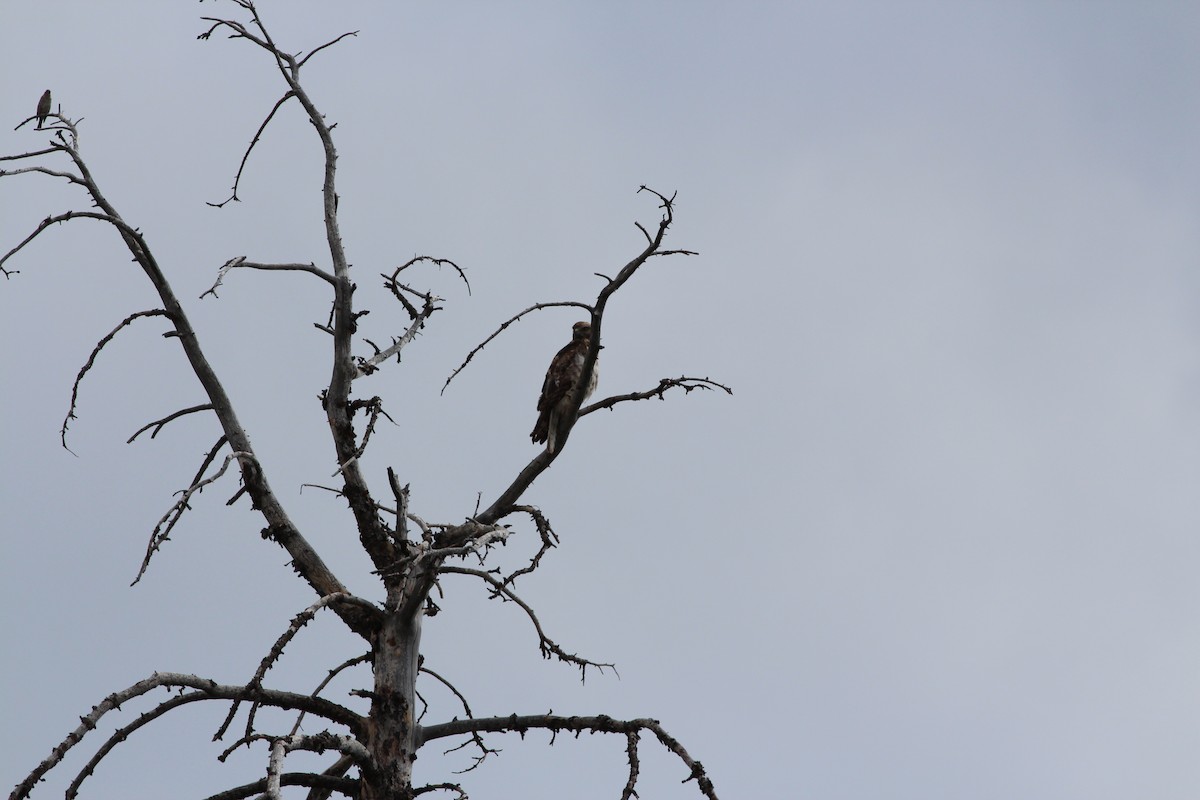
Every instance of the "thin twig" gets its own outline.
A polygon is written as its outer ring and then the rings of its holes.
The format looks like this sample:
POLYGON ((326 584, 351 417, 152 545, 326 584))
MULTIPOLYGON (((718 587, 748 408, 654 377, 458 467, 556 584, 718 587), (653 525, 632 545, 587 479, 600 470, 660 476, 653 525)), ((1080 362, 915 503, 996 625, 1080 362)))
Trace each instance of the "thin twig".
POLYGON ((180 410, 160 419, 149 423, 139 429, 127 440, 126 444, 131 444, 139 435, 153 427, 154 430, 149 438, 154 439, 157 435, 167 423, 185 415, 214 409, 212 403, 205 403, 180 410))
POLYGON ((587 304, 573 301, 556 301, 536 304, 522 311, 500 325, 500 327, 485 339, 468 354, 464 361, 447 379, 441 390, 442 395, 453 379, 470 363, 474 356, 508 327, 533 311, 553 307, 575 307, 584 309, 591 313, 594 309, 587 304))
POLYGON ((275 104, 254 135, 242 158, 236 174, 235 180, 230 197, 219 203, 205 203, 211 207, 222 208, 231 201, 241 201, 237 194, 241 178, 251 152, 259 142, 267 126, 285 102, 295 96, 295 92, 288 90, 275 104))
POLYGON ((551 549, 557 546, 558 536, 553 530, 548 520, 538 508, 526 505, 513 506, 513 511, 524 512, 532 518, 538 531, 541 542, 539 549, 527 566, 518 569, 506 576, 503 583, 510 586, 520 576, 531 573, 539 566, 542 557, 551 549))
POLYGON ((711 391, 720 390, 730 395, 734 394, 731 388, 708 378, 695 378, 683 376, 679 378, 666 378, 660 379, 659 385, 651 390, 612 396, 588 405, 579 411, 579 417, 604 409, 609 409, 621 402, 643 400, 657 397, 660 401, 665 399, 664 394, 672 388, 682 388, 687 394, 697 389, 711 391))
POLYGON ((607 668, 616 672, 615 665, 610 663, 597 663, 566 652, 546 635, 533 609, 507 586, 486 571, 442 564, 439 568, 439 572, 474 576, 490 584, 493 590, 492 597, 502 597, 515 603, 522 608, 533 624, 539 638, 539 648, 544 658, 556 657, 563 662, 575 665, 581 672, 581 680, 586 681, 586 671, 589 667, 598 669, 601 673, 607 668))
POLYGON ((72 453, 66 443, 66 436, 70 421, 77 418, 75 412, 77 405, 79 387, 84 377, 93 366, 96 358, 104 347, 124 328, 139 318, 155 316, 165 316, 170 318, 170 314, 165 309, 154 309, 145 311, 136 312, 126 318, 99 341, 92 351, 87 361, 79 371, 73 385, 69 409, 64 419, 60 433, 60 437, 63 448, 72 453))
MULTIPOLYGON (((277 640, 263 659, 250 681, 245 686, 250 697, 261 688, 266 674, 274 664, 282 655, 284 649, 306 624, 314 618, 318 611, 332 604, 345 602, 367 607, 371 612, 378 609, 367 601, 346 593, 337 593, 320 598, 293 618, 287 629, 277 640)), ((213 738, 217 740, 221 739, 236 714, 241 700, 234 701, 226 718, 213 738)), ((250 729, 254 710, 259 705, 255 702, 251 711, 251 719, 248 723, 247 736, 253 733, 250 729)))
POLYGON ((236 451, 226 456, 220 468, 211 477, 200 480, 194 480, 191 485, 180 493, 181 497, 162 517, 152 532, 145 557, 137 574, 131 585, 136 585, 142 578, 154 553, 168 540, 171 532, 189 506, 188 502, 194 494, 202 491, 204 487, 218 480, 226 471, 235 458, 239 460, 246 459, 253 461, 253 454, 241 451, 236 451))

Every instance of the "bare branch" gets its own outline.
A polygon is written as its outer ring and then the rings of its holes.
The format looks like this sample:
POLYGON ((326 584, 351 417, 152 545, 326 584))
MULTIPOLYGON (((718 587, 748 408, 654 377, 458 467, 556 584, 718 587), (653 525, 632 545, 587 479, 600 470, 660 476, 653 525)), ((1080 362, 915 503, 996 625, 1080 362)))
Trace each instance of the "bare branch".
POLYGON ((351 31, 340 35, 334 39, 317 47, 310 52, 304 58, 299 61, 298 66, 302 66, 311 58, 319 52, 334 45, 348 37, 357 36, 360 31, 351 31))
POLYGON ((370 410, 370 417, 361 442, 346 463, 339 465, 338 469, 330 476, 334 477, 358 461, 364 452, 374 431, 378 419, 381 414, 394 424, 396 422, 383 409, 380 396, 375 396, 367 400, 355 400, 350 403, 351 413, 365 407, 370 410))
POLYGON ((731 388, 706 378, 694 378, 683 376, 679 378, 666 378, 660 379, 659 385, 652 390, 612 396, 591 404, 580 410, 579 417, 604 409, 609 409, 621 402, 643 400, 656 397, 661 400, 665 400, 664 393, 673 388, 682 388, 686 394, 698 389, 712 391, 721 390, 730 395, 734 394, 731 388))
POLYGON ((200 480, 194 480, 190 486, 181 492, 181 497, 163 516, 153 530, 141 567, 131 585, 136 585, 142 578, 154 553, 169 539, 169 535, 185 511, 190 508, 188 502, 194 494, 202 491, 204 487, 218 480, 226 471, 229 465, 235 458, 239 460, 246 459, 253 460, 252 454, 236 451, 226 456, 221 467, 211 477, 200 480))
MULTIPOLYGON (((60 177, 79 185, 85 185, 83 180, 73 173, 55 170, 41 166, 33 166, 11 170, 0 170, 0 177, 6 177, 29 173, 39 173, 54 177, 60 177)), ((55 152, 54 148, 46 150, 19 156, 0 157, 0 160, 7 160, 45 154, 55 152)))
POLYGON ((124 328, 139 318, 155 316, 165 316, 170 318, 170 314, 162 309, 152 309, 131 314, 101 339, 94 348, 87 361, 78 373, 72 388, 72 394, 68 412, 63 422, 60 432, 60 438, 64 449, 71 450, 66 444, 66 435, 70 421, 77 418, 75 412, 77 404, 79 387, 84 377, 94 364, 96 358, 104 347, 124 328))
POLYGON ((399 352, 417 336, 430 316, 442 307, 433 304, 439 299, 431 294, 418 292, 384 275, 387 285, 408 311, 412 320, 410 325, 400 337, 394 339, 392 345, 385 349, 376 348, 377 352, 369 359, 359 359, 353 379, 376 372, 378 364, 382 363, 395 355, 399 361, 399 352), (401 290, 410 292, 424 300, 424 305, 419 311, 405 298, 401 290))
POLYGON ((459 800, 468 800, 468 796, 464 789, 459 785, 454 783, 444 782, 446 783, 432 784, 413 789, 413 797, 426 793, 436 791, 453 791, 457 793, 459 800))
POLYGON ((242 268, 269 271, 273 270, 282 271, 300 271, 312 273, 333 286, 334 282, 333 277, 312 263, 304 264, 300 263, 288 264, 268 264, 246 261, 246 256, 239 256, 228 261, 219 269, 217 278, 213 285, 200 296, 200 300, 210 294, 217 298, 216 289, 222 285, 224 278, 229 271, 236 268, 242 268))
POLYGON ((369 753, 363 744, 351 736, 333 734, 328 731, 308 736, 298 734, 279 738, 273 742, 267 770, 266 787, 266 797, 279 800, 280 796, 282 762, 285 755, 294 750, 314 751, 320 753, 332 749, 337 750, 350 757, 365 770, 372 770, 372 761, 369 753))
POLYGON ((546 517, 536 507, 525 505, 513 506, 512 510, 526 513, 533 519, 541 540, 541 546, 528 565, 513 572, 506 577, 503 582, 506 585, 510 585, 520 576, 531 573, 539 566, 541 558, 552 548, 556 547, 559 540, 546 517))
POLYGON ((680 743, 666 732, 658 721, 647 718, 619 720, 603 715, 591 717, 567 717, 548 715, 514 716, 457 720, 421 728, 422 743, 443 737, 475 732, 502 732, 524 734, 530 730, 541 729, 557 732, 561 731, 629 734, 644 730, 650 730, 663 746, 679 758, 691 772, 684 782, 695 780, 702 794, 710 800, 718 800, 715 790, 701 763, 690 756, 680 743))
POLYGON ((221 208, 232 201, 241 201, 237 193, 243 172, 251 153, 260 140, 266 128, 275 115, 285 102, 295 96, 293 91, 288 91, 277 101, 257 130, 243 156, 236 174, 230 197, 219 203, 207 203, 210 207, 221 208))
MULTIPOLYGON (((28 159, 59 152, 62 149, 54 144, 50 147, 40 150, 11 155, 0 155, 0 162, 5 161, 14 161, 28 159)), ((0 171, 0 177, 8 175, 17 174, 15 171, 0 171)), ((29 121, 34 118, 31 117, 21 124, 29 121)))
POLYGON ((450 383, 470 362, 474 356, 508 327, 533 311, 553 307, 576 307, 586 309, 590 314, 593 310, 591 306, 580 302, 568 301, 539 303, 524 310, 503 323, 500 327, 470 352, 464 361, 447 379, 441 391, 442 395, 450 383))
POLYGON ((195 691, 176 696, 160 704, 153 709, 141 715, 131 723, 116 730, 74 778, 65 793, 66 800, 76 797, 82 782, 92 775, 97 765, 119 744, 125 741, 131 733, 179 706, 202 700, 213 699, 202 691, 195 691))
MULTIPOLYGON (((284 773, 279 776, 279 786, 301 786, 327 791, 323 796, 328 797, 328 792, 335 791, 348 797, 358 797, 359 781, 355 779, 321 774, 303 773, 284 773)), ((203 800, 241 800, 249 797, 262 795, 267 790, 267 778, 211 795, 203 800)))
MULTIPOLYGON (((254 675, 246 685, 247 692, 251 695, 262 687, 263 680, 267 672, 281 656, 288 643, 298 634, 302 627, 314 618, 317 612, 329 605, 344 602, 363 606, 372 614, 379 610, 367 601, 347 593, 338 593, 323 597, 295 616, 287 629, 277 640, 268 653, 262 660, 254 675)), ((226 718, 213 738, 217 740, 221 739, 236 714, 241 702, 240 699, 234 701, 226 718)), ((251 733, 254 711, 258 704, 254 702, 247 725, 247 736, 251 733)))
MULTIPOLYGON (((64 739, 12 792, 10 800, 25 798, 46 773, 63 759, 66 753, 76 745, 90 731, 95 729, 99 720, 110 711, 117 709, 126 702, 160 687, 178 687, 195 689, 204 694, 206 699, 229 700, 246 696, 246 687, 221 685, 211 680, 179 673, 156 673, 124 690, 110 694, 81 719, 81 724, 64 739)), ((365 732, 365 720, 347 708, 323 699, 281 691, 264 689, 257 692, 255 698, 266 704, 290 710, 304 710, 347 727, 357 736, 365 732)))
POLYGON ((482 526, 473 520, 469 520, 454 529, 454 537, 465 543, 458 545, 422 550, 405 569, 422 561, 440 561, 446 558, 477 554, 492 547, 497 542, 505 543, 511 531, 508 526, 496 524, 482 526))
MULTIPOLYGON (((478 733, 472 731, 470 739, 462 744, 444 751, 443 756, 469 744, 473 744, 480 749, 480 754, 474 757, 472 765, 466 769, 456 772, 460 774, 474 770, 483 763, 489 754, 499 754, 499 750, 487 747, 478 733)), ((458 689, 445 678, 432 670, 422 666, 419 671, 429 675, 439 681, 455 695, 461 703, 467 718, 473 718, 473 714, 465 697, 458 689)))
POLYGON ((131 444, 139 435, 153 427, 154 431, 151 434, 151 439, 155 438, 165 425, 169 422, 186 415, 203 411, 213 410, 212 403, 205 403, 180 410, 158 420, 149 423, 139 429, 127 440, 126 444, 131 444))
POLYGON ((626 752, 629 764, 629 777, 621 795, 621 800, 630 800, 635 797, 639 797, 635 789, 640 769, 640 764, 638 754, 639 733, 635 731, 626 732, 627 740, 626 752))
MULTIPOLYGON (((373 657, 373 652, 367 652, 347 660, 330 670, 326 676, 310 695, 314 698, 318 696, 338 674, 351 667, 371 661, 373 657)), ((298 733, 305 715, 305 711, 301 711, 296 720, 290 733, 294 735, 298 733)))
POLYGON ((448 265, 456 271, 466 286, 469 296, 471 293, 471 287, 463 269, 453 261, 449 259, 431 257, 423 256, 416 256, 395 269, 392 275, 388 280, 394 282, 399 273, 411 266, 418 263, 423 262, 431 263, 439 267, 444 265, 448 265))
POLYGON ((138 236, 137 232, 118 217, 112 214, 103 214, 92 212, 69 211, 61 214, 50 216, 45 219, 24 239, 0 258, 0 271, 8 275, 10 271, 3 269, 3 264, 27 245, 48 228, 55 224, 66 222, 72 219, 92 219, 109 223, 118 229, 124 235, 138 236))
POLYGON ((615 664, 591 662, 576 655, 567 653, 545 634, 535 613, 530 606, 519 597, 508 587, 489 573, 479 570, 443 564, 439 568, 439 572, 474 576, 488 583, 493 589, 492 596, 510 600, 522 608, 533 624, 539 638, 539 648, 543 658, 549 659, 552 655, 562 661, 577 666, 581 672, 581 680, 586 681, 586 671, 589 667, 598 669, 601 673, 607 668, 615 670, 615 664))

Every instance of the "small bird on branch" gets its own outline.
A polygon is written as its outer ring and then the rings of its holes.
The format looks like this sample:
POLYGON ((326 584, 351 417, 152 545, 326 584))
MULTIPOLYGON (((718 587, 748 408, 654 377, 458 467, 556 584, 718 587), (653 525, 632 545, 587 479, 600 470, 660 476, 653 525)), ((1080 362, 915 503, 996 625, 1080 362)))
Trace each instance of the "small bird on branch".
POLYGON ((41 129, 45 123, 46 119, 50 112, 52 103, 50 90, 48 88, 42 95, 38 103, 36 115, 37 121, 37 129, 41 129))
MULTIPOLYGON (((556 439, 562 417, 570 411, 571 394, 582 376, 583 365, 591 342, 591 322, 581 321, 574 324, 572 340, 555 355, 547 371, 537 407, 540 415, 530 437, 535 444, 546 443, 550 452, 556 452, 556 439)), ((599 372, 597 359, 583 397, 585 401, 595 391, 599 372)))

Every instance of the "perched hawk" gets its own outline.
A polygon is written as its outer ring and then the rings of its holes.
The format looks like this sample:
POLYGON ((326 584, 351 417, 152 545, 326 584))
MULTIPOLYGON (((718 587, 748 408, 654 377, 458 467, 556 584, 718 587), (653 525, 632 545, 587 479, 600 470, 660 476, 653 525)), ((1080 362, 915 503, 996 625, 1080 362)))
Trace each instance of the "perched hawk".
POLYGON ((42 128, 51 109, 51 93, 48 88, 42 95, 37 106, 36 116, 38 129, 42 128))
MULTIPOLYGON (((554 357, 547 372, 537 406, 539 417, 530 437, 535 444, 546 442, 549 452, 555 452, 557 433, 562 416, 570 411, 571 395, 580 378, 591 339, 591 323, 582 321, 574 324, 572 341, 560 350, 554 357)), ((598 358, 583 396, 584 401, 595 391, 598 377, 598 358)))

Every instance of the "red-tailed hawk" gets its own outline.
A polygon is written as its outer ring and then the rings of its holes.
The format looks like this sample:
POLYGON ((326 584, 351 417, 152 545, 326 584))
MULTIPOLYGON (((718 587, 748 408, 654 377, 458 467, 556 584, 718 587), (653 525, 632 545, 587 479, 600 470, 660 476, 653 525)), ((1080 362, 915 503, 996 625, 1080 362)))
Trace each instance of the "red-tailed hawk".
POLYGON ((51 109, 51 93, 48 88, 42 95, 37 106, 36 116, 38 129, 42 128, 51 109))
MULTIPOLYGON (((572 341, 560 350, 554 357, 547 371, 537 407, 539 415, 536 425, 530 435, 535 444, 545 442, 550 452, 556 452, 556 439, 562 416, 570 411, 571 395, 581 376, 583 366, 591 340, 591 323, 582 321, 574 324, 572 341)), ((594 392, 598 379, 598 358, 583 396, 584 401, 594 392)))

